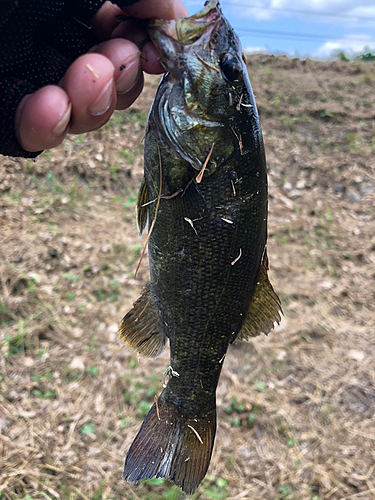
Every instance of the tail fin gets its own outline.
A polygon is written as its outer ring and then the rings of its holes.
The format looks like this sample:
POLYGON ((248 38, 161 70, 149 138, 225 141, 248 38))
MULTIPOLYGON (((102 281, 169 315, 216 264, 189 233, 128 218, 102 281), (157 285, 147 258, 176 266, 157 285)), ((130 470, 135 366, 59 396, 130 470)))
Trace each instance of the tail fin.
POLYGON ((163 400, 163 393, 150 410, 128 452, 122 477, 130 482, 136 482, 154 477, 161 477, 169 479, 182 488, 186 493, 190 494, 194 492, 206 474, 210 462, 216 430, 216 414, 215 401, 211 411, 203 418, 189 419, 181 415, 177 407, 163 400))

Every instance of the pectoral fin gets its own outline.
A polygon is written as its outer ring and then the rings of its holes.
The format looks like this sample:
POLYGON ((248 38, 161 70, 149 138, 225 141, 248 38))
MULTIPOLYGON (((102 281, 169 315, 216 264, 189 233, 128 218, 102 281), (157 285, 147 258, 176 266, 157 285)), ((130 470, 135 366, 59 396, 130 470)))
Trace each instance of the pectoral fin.
POLYGON ((164 351, 167 341, 167 337, 162 328, 159 315, 159 312, 153 302, 149 286, 146 286, 143 291, 140 297, 134 304, 132 309, 126 314, 122 320, 118 330, 118 336, 119 344, 124 346, 141 357, 151 359, 156 358, 164 351))
POLYGON ((146 183, 145 178, 143 178, 140 188, 137 201, 136 209, 136 213, 137 229, 141 236, 147 224, 148 218, 148 207, 147 203, 149 202, 149 196, 148 189, 146 183))
POLYGON ((280 300, 274 291, 267 274, 268 264, 267 254, 265 253, 260 268, 256 287, 254 295, 252 299, 242 328, 234 340, 244 340, 258 335, 262 332, 266 334, 273 328, 275 322, 280 323, 282 310, 280 300))

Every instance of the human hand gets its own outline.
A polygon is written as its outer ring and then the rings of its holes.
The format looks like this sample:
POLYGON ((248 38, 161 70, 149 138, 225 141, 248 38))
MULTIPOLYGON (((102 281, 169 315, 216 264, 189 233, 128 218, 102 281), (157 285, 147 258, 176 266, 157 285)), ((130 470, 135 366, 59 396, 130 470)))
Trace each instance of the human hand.
POLYGON ((189 14, 180 0, 142 0, 132 6, 121 9, 107 0, 91 20, 94 33, 103 42, 91 48, 89 52, 79 57, 71 64, 58 85, 48 85, 41 88, 34 93, 24 96, 17 108, 15 116, 15 131, 18 142, 26 151, 34 152, 55 147, 62 142, 68 133, 78 134, 97 129, 107 122, 115 109, 125 109, 131 105, 143 90, 143 72, 155 74, 164 72, 159 62, 159 55, 150 41, 142 47, 142 42, 148 38, 140 23, 133 18, 121 22, 117 20, 117 16, 124 13, 140 19, 157 17, 171 19, 189 14))

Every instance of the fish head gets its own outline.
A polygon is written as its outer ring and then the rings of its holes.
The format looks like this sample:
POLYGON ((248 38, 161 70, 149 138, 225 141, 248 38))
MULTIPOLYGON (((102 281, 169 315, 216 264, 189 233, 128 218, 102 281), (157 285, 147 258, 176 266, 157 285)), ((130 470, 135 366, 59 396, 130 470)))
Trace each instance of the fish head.
POLYGON ((149 21, 147 30, 150 37, 161 54, 161 62, 167 71, 164 83, 168 101, 160 106, 161 121, 164 121, 168 136, 173 145, 196 169, 200 169, 213 143, 215 147, 207 170, 212 172, 217 166, 217 159, 230 155, 235 147, 236 139, 233 133, 230 141, 227 137, 233 122, 238 118, 238 105, 244 94, 253 100, 244 57, 238 37, 222 13, 218 0, 210 0, 201 11, 192 16, 169 21, 157 20, 149 21), (224 133, 226 137, 223 142, 224 133))

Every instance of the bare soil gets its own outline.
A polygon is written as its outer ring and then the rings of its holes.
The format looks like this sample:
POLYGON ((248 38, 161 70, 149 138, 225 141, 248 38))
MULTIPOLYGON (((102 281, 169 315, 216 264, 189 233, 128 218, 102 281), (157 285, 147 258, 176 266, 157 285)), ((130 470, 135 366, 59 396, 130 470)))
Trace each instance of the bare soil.
MULTIPOLYGON (((281 325, 268 335, 230 347, 218 389, 218 432, 209 473, 192 499, 375 500, 375 67, 374 63, 323 62, 259 55, 249 57, 249 72, 259 108, 269 168, 269 239, 270 277, 282 300, 284 315, 281 325)), ((135 279, 134 274, 143 244, 135 229, 134 205, 142 174, 142 141, 147 113, 156 90, 156 78, 148 78, 144 94, 129 111, 117 113, 101 131, 68 138, 60 148, 42 154, 36 161, 0 159, 0 499, 133 500, 183 499, 182 491, 161 479, 134 485, 120 480, 124 457, 155 396, 161 392, 164 369, 168 366, 168 352, 155 361, 138 360, 116 344, 116 327, 148 281, 147 258, 135 279)))

